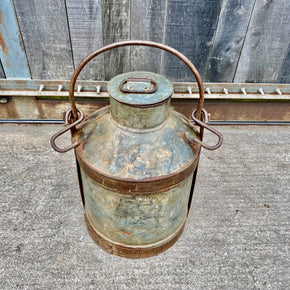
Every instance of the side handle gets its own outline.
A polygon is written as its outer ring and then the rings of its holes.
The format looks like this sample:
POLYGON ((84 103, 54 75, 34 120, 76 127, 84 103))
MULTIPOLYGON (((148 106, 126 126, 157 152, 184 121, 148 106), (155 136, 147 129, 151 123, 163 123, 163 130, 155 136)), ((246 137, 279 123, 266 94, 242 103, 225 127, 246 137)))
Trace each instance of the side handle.
POLYGON ((72 119, 72 109, 71 109, 67 111, 65 117, 65 123, 67 126, 52 136, 50 141, 52 148, 56 151, 60 153, 64 153, 72 149, 77 147, 80 143, 78 142, 76 142, 65 148, 59 148, 56 144, 55 142, 57 138, 66 132, 74 128, 80 123, 81 123, 84 118, 84 113, 79 109, 77 109, 77 113, 78 112, 80 116, 79 117, 75 122, 71 123, 70 123, 72 119))
POLYGON ((194 141, 198 143, 204 148, 208 150, 214 150, 218 149, 221 145, 223 141, 223 137, 221 133, 212 127, 208 125, 208 114, 206 110, 202 108, 201 113, 202 121, 195 117, 196 110, 195 109, 192 113, 192 119, 194 123, 202 128, 204 128, 215 134, 218 138, 218 142, 214 145, 208 145, 201 141, 197 139, 195 140, 194 141))

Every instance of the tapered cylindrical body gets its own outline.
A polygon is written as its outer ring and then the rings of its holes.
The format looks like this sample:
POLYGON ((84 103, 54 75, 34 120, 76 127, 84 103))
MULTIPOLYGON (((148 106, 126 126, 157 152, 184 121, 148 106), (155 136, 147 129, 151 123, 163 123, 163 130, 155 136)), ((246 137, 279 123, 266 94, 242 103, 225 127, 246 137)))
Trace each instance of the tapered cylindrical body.
POLYGON ((80 168, 82 190, 85 204, 85 216, 90 234, 100 247, 113 254, 134 258, 151 256, 163 251, 172 245, 178 238, 182 232, 185 223, 192 184, 193 175, 199 159, 200 145, 194 142, 200 137, 190 121, 170 107, 170 101, 173 91, 172 85, 167 79, 160 75, 147 72, 135 72, 120 75, 112 79, 108 84, 108 92, 110 96, 110 105, 90 115, 73 134, 73 140, 81 143, 76 149, 77 162, 80 168))

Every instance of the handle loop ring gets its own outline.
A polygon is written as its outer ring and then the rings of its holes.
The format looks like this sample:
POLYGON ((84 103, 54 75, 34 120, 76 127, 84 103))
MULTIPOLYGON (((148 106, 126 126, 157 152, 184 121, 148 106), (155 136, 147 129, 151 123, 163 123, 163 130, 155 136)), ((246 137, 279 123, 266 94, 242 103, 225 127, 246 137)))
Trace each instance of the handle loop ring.
POLYGON ((192 118, 193 122, 203 128, 205 128, 216 135, 217 137, 218 135, 218 142, 214 145, 213 146, 205 144, 205 143, 197 139, 195 140, 194 141, 201 145, 204 148, 208 150, 214 150, 218 149, 221 145, 223 141, 223 137, 221 133, 212 127, 208 125, 208 122, 209 120, 207 111, 204 109, 201 110, 201 116, 202 120, 197 119, 195 116, 197 110, 195 109, 192 113, 192 118))
POLYGON ((84 117, 84 112, 79 109, 77 109, 77 113, 78 112, 80 116, 79 119, 78 119, 72 123, 70 123, 72 119, 72 109, 70 109, 66 112, 65 117, 65 123, 67 126, 52 136, 50 141, 52 148, 56 151, 60 153, 64 153, 76 147, 80 144, 80 142, 76 142, 65 148, 59 148, 55 143, 56 139, 66 132, 72 129, 77 125, 83 121, 84 117))

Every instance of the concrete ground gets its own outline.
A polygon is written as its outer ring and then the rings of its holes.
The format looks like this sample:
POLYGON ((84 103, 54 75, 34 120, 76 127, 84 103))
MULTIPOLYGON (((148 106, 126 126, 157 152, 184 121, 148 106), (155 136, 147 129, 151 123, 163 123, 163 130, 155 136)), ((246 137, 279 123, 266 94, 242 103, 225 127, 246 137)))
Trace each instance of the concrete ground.
MULTIPOLYGON (((87 232, 83 218, 83 210, 79 194, 73 153, 60 154, 53 151, 50 147, 49 140, 51 135, 60 129, 62 125, 0 125, 1 140, 0 145, 1 154, 0 165, 1 174, 0 187, 0 240, 1 246, 0 289, 290 289, 290 127, 247 126, 233 127, 217 127, 224 134, 224 144, 220 149, 213 152, 202 150, 200 168, 192 206, 184 233, 172 248, 155 257, 139 260, 132 260, 110 255, 96 246, 87 232)), ((214 142, 214 138, 206 132, 207 140, 214 142)))

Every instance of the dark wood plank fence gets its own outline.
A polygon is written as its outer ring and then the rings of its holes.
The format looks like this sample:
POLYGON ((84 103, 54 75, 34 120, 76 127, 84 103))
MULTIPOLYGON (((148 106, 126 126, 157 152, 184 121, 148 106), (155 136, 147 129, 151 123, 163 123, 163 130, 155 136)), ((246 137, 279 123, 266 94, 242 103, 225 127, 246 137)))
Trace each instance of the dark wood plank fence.
MULTIPOLYGON (((74 69, 87 54, 102 46, 116 41, 130 39, 141 39, 161 42, 180 50, 196 65, 204 81, 217 82, 255 82, 290 83, 290 55, 289 51, 290 35, 290 0, 239 0, 235 1, 225 0, 76 0, 1 0, 0 39, 0 78, 8 77, 42 79, 70 79, 74 69), (6 33, 12 26, 18 29, 19 38, 6 33), (25 60, 17 61, 19 51, 24 54, 25 60), (29 69, 22 64, 27 63, 29 69)), ((161 51, 154 49, 139 47, 127 47, 108 52, 94 60, 81 74, 80 79, 107 80, 119 73, 134 70, 147 70, 161 73, 175 81, 189 81, 193 79, 188 69, 177 59, 161 51)))

